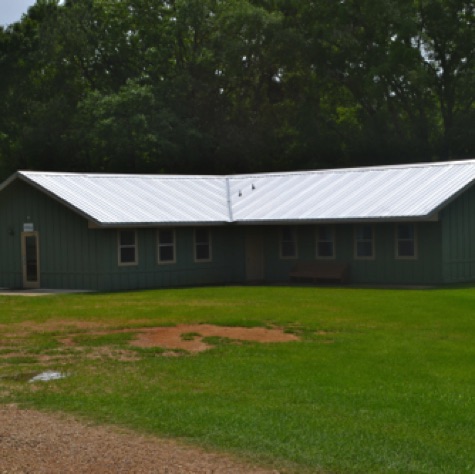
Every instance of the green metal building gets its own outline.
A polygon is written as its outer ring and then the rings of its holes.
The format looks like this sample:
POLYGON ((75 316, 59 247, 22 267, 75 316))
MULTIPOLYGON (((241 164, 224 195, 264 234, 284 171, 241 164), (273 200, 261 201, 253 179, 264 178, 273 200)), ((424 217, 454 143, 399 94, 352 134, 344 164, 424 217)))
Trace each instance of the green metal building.
POLYGON ((313 265, 339 263, 347 264, 350 283, 430 285, 475 281, 475 160, 464 161, 315 171, 224 176, 181 176, 85 174, 18 171, 0 186, 0 288, 84 289, 106 291, 129 289, 254 282, 286 282, 296 262, 309 262, 313 265))

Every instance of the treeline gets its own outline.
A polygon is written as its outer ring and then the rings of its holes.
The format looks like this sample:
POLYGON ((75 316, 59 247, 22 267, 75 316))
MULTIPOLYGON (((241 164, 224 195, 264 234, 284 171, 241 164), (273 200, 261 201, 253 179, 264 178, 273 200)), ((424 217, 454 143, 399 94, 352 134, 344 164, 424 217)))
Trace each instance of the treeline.
POLYGON ((475 130, 474 1, 468 0, 68 0, 38 0, 21 21, 0 30, 0 178, 18 169, 160 173, 228 173, 381 164, 475 157, 475 130))

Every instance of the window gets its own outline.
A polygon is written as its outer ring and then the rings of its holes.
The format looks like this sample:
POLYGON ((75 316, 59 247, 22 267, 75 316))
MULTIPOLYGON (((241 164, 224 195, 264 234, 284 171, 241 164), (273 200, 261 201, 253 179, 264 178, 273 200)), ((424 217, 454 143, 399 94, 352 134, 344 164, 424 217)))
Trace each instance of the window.
POLYGON ((335 258, 335 252, 334 229, 332 226, 317 226, 317 243, 316 254, 317 258, 322 259, 328 259, 335 258))
POLYGON ((137 252, 137 241, 136 232, 132 230, 121 230, 118 234, 118 257, 119 265, 135 265, 138 263, 137 252))
POLYGON ((290 227, 284 227, 281 231, 280 254, 281 258, 289 258, 289 259, 297 257, 297 241, 296 234, 295 230, 290 227))
POLYGON ((176 259, 175 252, 175 233, 174 229, 160 229, 157 236, 158 246, 158 263, 175 263, 176 259))
POLYGON ((355 231, 355 258, 362 259, 370 259, 374 258, 374 231, 372 226, 367 224, 356 226, 355 231))
POLYGON ((405 259, 412 259, 416 258, 416 235, 415 228, 414 224, 408 223, 398 224, 396 227, 396 258, 405 259))
POLYGON ((203 229, 195 229, 195 261, 211 261, 211 238, 210 231, 207 229, 201 228, 203 229))

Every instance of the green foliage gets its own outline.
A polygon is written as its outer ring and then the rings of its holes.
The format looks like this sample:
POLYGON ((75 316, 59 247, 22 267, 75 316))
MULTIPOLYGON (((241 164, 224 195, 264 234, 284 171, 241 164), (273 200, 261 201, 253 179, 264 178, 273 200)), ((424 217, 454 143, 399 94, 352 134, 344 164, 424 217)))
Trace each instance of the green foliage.
POLYGON ((253 0, 185 0, 163 1, 139 0, 98 0, 74 1, 39 0, 21 21, 0 31, 0 104, 0 175, 4 177, 17 168, 136 172, 219 173, 418 161, 440 158, 467 158, 475 155, 474 127, 474 6, 471 0, 412 1, 408 0, 313 2, 253 0))
POLYGON ((475 6, 471 0, 438 0, 433 2, 424 1, 420 2, 419 12, 420 20, 420 40, 426 53, 424 58, 433 92, 438 97, 438 104, 443 125, 442 146, 442 152, 446 157, 455 154, 468 156, 464 153, 474 153, 467 149, 467 145, 473 142, 466 133, 466 127, 472 128, 475 122, 474 107, 474 86, 475 72, 473 63, 475 55, 475 35, 473 27, 475 16, 475 6))

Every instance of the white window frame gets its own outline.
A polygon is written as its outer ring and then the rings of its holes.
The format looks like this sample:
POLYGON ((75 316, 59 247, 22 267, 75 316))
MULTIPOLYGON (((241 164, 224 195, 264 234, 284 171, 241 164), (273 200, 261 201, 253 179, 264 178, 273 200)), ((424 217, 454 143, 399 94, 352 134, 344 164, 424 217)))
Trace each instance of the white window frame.
POLYGON ((375 236, 375 227, 371 224, 357 224, 354 228, 354 258, 357 260, 374 260, 376 255, 375 236), (370 256, 362 255, 358 255, 358 243, 370 243, 371 245, 372 254, 370 256), (371 230, 371 239, 358 239, 358 229, 363 227, 369 227, 371 230))
POLYGON ((280 229, 279 251, 280 259, 298 259, 298 244, 297 233, 295 228, 290 226, 285 226, 280 229), (294 253, 291 255, 284 255, 284 244, 291 243, 294 247, 294 253), (284 232, 288 230, 291 236, 291 240, 284 240, 284 232))
POLYGON ((137 231, 128 229, 122 229, 118 231, 117 235, 118 249, 118 266, 133 266, 138 265, 138 246, 137 231), (129 248, 134 248, 134 260, 126 262, 122 261, 122 249, 126 249, 129 248), (134 237, 134 244, 123 244, 121 238, 122 233, 126 232, 133 233, 134 237))
POLYGON ((171 228, 163 228, 161 229, 157 229, 157 263, 160 265, 175 264, 177 256, 176 253, 176 234, 175 229, 171 228), (161 260, 161 249, 171 247, 173 251, 173 259, 169 260, 161 260), (160 238, 161 232, 172 232, 172 242, 163 243, 160 238))
POLYGON ((395 227, 395 258, 399 260, 416 260, 418 257, 418 245, 417 228, 416 224, 412 223, 398 223, 395 227), (413 255, 400 255, 399 252, 400 249, 399 244, 402 242, 412 242, 413 244, 414 251, 413 255), (400 238, 399 233, 400 226, 405 226, 403 225, 408 225, 412 226, 413 234, 413 239, 404 239, 400 238))
POLYGON ((335 231, 334 226, 330 225, 319 225, 316 229, 316 259, 323 260, 334 260, 336 257, 335 231), (321 255, 319 251, 319 243, 328 243, 329 241, 332 245, 332 255, 328 256, 329 255, 321 255), (327 229, 331 235, 331 240, 324 240, 320 239, 320 229, 324 229, 323 228, 327 229))
POLYGON ((211 230, 207 228, 203 227, 204 228, 196 228, 194 231, 194 261, 197 263, 203 263, 212 261, 212 239, 211 230), (201 258, 198 258, 198 246, 202 246, 207 244, 208 248, 208 252, 209 256, 205 259, 201 258), (207 231, 207 241, 205 242, 203 241, 201 242, 197 240, 197 231, 207 231))

